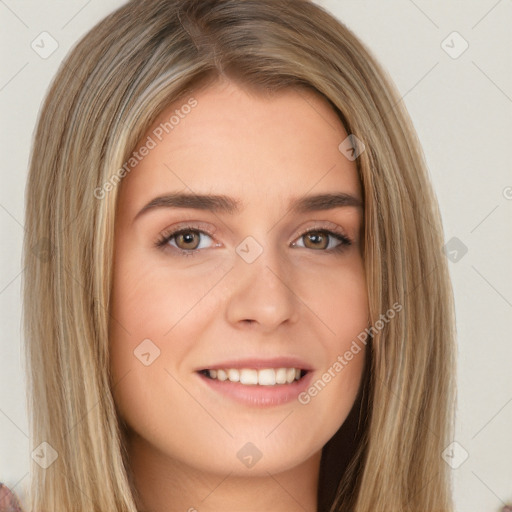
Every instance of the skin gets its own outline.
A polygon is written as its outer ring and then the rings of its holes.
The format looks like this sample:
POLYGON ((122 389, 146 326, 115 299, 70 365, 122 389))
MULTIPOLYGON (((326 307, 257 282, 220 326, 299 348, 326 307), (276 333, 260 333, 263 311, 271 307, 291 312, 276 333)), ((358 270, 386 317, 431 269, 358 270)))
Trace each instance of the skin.
MULTIPOLYGON (((128 452, 142 511, 315 511, 321 449, 345 421, 358 392, 364 368, 364 348, 307 404, 291 403, 263 408, 239 404, 207 387, 194 370, 228 359, 298 355, 311 364, 316 382, 368 325, 368 301, 362 253, 363 209, 350 206, 299 214, 288 212, 289 200, 311 194, 345 192, 363 199, 355 163, 346 158, 337 147, 348 136, 335 113, 322 97, 309 91, 285 90, 270 96, 250 92, 225 79, 193 93, 198 103, 120 183, 115 225, 115 247, 110 334, 110 346, 114 397, 118 411, 128 428, 128 452), (152 198, 170 192, 222 194, 238 199, 244 207, 238 214, 170 207, 154 208, 133 219, 152 198), (305 231, 335 226, 353 242, 339 253, 327 250, 341 243, 331 235, 311 240, 305 231), (164 249, 154 245, 159 238, 187 220, 192 223, 192 239, 173 238, 164 249), (247 236, 252 236, 264 250, 250 265, 235 250, 247 236), (159 348, 161 354, 146 367, 133 353, 145 338, 159 348), (249 441, 263 454, 251 469, 242 464, 236 453, 249 441), (183 257, 180 250, 196 250, 195 256, 183 257), (196 231, 208 227, 214 236, 196 231)), ((161 122, 165 121, 187 101, 172 103, 142 138, 138 148, 161 122)))

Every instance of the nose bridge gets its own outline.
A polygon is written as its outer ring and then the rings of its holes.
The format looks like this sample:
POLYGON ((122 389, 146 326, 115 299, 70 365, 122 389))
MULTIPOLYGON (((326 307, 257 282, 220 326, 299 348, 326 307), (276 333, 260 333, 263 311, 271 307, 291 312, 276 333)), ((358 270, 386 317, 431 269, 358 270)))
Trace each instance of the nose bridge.
POLYGON ((293 322, 297 320, 299 302, 296 295, 291 288, 291 282, 292 278, 289 267, 279 254, 279 249, 270 243, 271 236, 266 237, 264 243, 259 241, 254 237, 248 235, 236 248, 236 255, 231 280, 230 292, 227 307, 228 320, 234 324, 250 321, 259 324, 261 328, 266 330, 273 329, 285 321, 293 322))

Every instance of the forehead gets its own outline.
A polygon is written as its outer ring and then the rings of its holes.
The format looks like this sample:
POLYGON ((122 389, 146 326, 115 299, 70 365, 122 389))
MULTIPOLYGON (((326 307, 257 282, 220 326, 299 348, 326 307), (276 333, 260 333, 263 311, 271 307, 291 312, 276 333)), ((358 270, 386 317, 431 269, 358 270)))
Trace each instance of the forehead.
POLYGON ((360 185, 355 162, 345 157, 338 147, 347 134, 339 118, 326 99, 312 91, 301 89, 284 89, 271 95, 247 90, 231 82, 221 81, 192 93, 170 104, 158 117, 139 142, 134 151, 147 147, 135 166, 122 180, 122 194, 138 204, 143 200, 167 192, 186 189, 190 192, 223 194, 244 198, 243 203, 256 199, 260 202, 278 201, 286 196, 298 196, 315 187, 315 192, 324 192, 334 188, 360 197, 360 185))

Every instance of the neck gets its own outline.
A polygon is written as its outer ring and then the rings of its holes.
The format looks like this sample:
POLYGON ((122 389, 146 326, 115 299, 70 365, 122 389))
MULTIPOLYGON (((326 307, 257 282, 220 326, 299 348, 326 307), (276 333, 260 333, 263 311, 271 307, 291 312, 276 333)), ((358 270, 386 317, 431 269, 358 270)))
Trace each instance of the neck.
POLYGON ((320 468, 321 450, 297 466, 283 472, 261 476, 237 476, 230 469, 224 474, 207 472, 187 465, 164 454, 132 431, 129 436, 128 448, 133 482, 138 495, 138 508, 140 512, 217 512, 221 510, 225 512, 262 512, 317 512, 318 477, 320 468))

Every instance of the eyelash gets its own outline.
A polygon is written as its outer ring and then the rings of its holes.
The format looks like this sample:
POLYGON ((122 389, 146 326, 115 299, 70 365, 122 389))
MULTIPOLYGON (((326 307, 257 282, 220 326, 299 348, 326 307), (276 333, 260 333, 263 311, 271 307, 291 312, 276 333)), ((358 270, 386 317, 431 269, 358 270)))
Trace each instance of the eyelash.
MULTIPOLYGON (((334 231, 323 228, 313 228, 302 233, 298 238, 302 238, 310 233, 319 233, 326 234, 342 242, 333 248, 320 250, 317 252, 333 253, 337 254, 343 252, 348 246, 352 245, 352 240, 348 237, 340 232, 334 231)), ((200 229, 195 226, 187 225, 169 233, 165 232, 159 238, 154 245, 161 250, 166 250, 168 242, 180 234, 192 232, 204 234, 212 238, 213 238, 213 234, 207 229, 200 229)), ((186 257, 193 256, 201 252, 201 249, 185 250, 173 247, 174 251, 178 251, 178 254, 186 257)))

